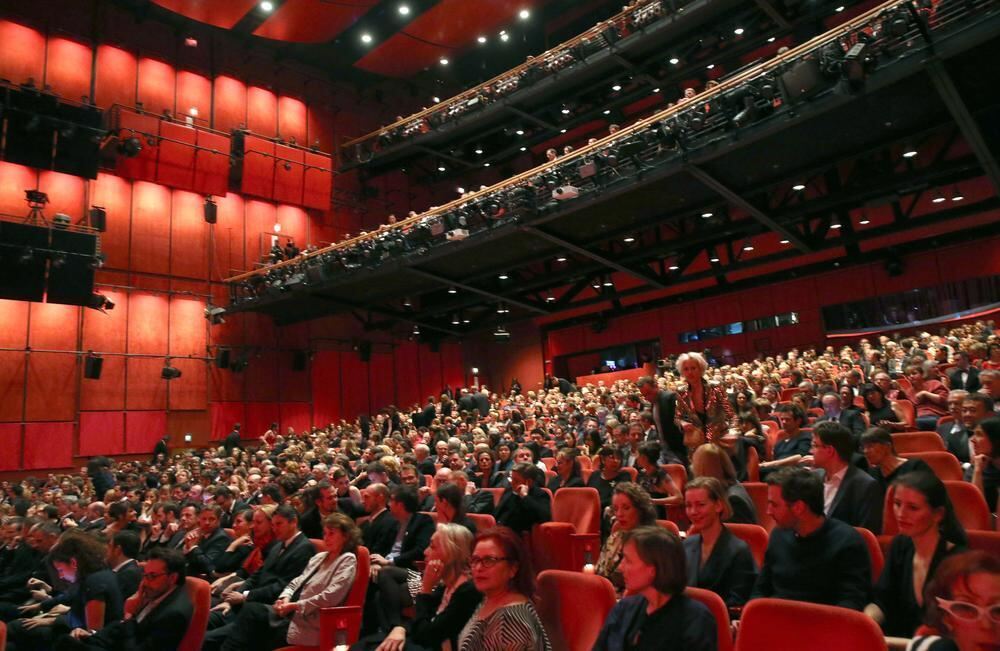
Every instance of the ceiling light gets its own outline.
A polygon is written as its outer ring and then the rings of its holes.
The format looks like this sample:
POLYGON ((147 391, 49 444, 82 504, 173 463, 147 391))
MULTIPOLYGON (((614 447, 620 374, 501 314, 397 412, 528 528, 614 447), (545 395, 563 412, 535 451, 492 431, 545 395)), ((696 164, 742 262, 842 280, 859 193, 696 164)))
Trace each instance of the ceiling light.
POLYGON ((802 191, 807 187, 803 184, 797 184, 792 186, 793 191, 802 191))
POLYGON ((487 42, 487 38, 481 35, 477 38, 477 42, 481 44, 485 44, 487 42))
POLYGON ((675 264, 673 265, 671 265, 667 268, 670 270, 675 271, 679 269, 679 266, 675 264))
POLYGON ((531 17, 530 16, 530 11, 527 9, 522 9, 519 13, 519 18, 522 20, 526 20, 531 17))
POLYGON ((750 238, 749 237, 745 239, 743 246, 743 251, 753 251, 754 247, 750 238))
POLYGON ((495 338, 502 340, 509 339, 511 334, 506 330, 504 326, 498 325, 494 333, 495 338))
POLYGON ((613 287, 613 283, 611 280, 610 276, 603 281, 602 285, 605 287, 613 287))
POLYGON ((840 12, 844 11, 845 7, 844 5, 841 5, 835 8, 835 12, 839 13, 840 12))
POLYGON ((710 258, 710 262, 714 263, 718 263, 720 262, 720 258, 716 255, 714 255, 710 258))
POLYGON ((520 149, 520 151, 524 152, 527 151, 527 147, 522 146, 520 149))
POLYGON ((420 330, 418 325, 414 325, 412 333, 413 335, 418 336, 420 335, 420 330))
POLYGON ((734 30, 734 34, 737 35, 741 35, 744 33, 744 29, 742 27, 738 27, 734 30))
POLYGON ((265 12, 269 12, 273 11, 274 7, 273 3, 269 0, 265 0, 259 3, 259 8, 265 12))
POLYGON ((438 169, 439 172, 446 172, 447 170, 446 166, 442 163, 443 164, 439 164, 437 169, 438 169))
POLYGON ((605 115, 610 115, 612 111, 610 109, 606 109, 603 113, 605 115))
POLYGON ((501 32, 500 37, 501 41, 506 42, 509 40, 509 35, 505 32, 501 32))
POLYGON ((435 103, 440 103, 441 99, 437 96, 433 96, 431 100, 435 103))
POLYGON ((565 263, 567 260, 567 258, 562 256, 557 258, 556 257, 556 262, 561 263, 565 263))
POLYGON ((867 225, 870 223, 870 219, 867 218, 867 216, 863 216, 859 221, 860 226, 861 225, 867 225))
POLYGON ((474 151, 477 155, 481 155, 484 153, 481 145, 477 145, 475 150, 474 151))
POLYGON ((452 295, 457 294, 458 291, 456 287, 452 286, 448 288, 447 292, 452 295))
POLYGON ((701 217, 705 219, 711 218, 713 215, 713 213, 711 212, 705 212, 701 214, 701 217))
POLYGON ((631 236, 627 236, 622 240, 626 243, 631 243, 635 242, 635 237, 631 236))
POLYGON ((569 115, 571 112, 571 110, 567 107, 563 107, 561 111, 563 115, 569 115))
POLYGON ((369 44, 373 41, 373 37, 369 34, 368 33, 364 33, 361 37, 361 41, 365 44, 369 44))
POLYGON ((776 37, 772 36, 773 37, 769 37, 767 40, 768 43, 773 43, 776 39, 776 37))
POLYGON ((460 186, 456 188, 456 192, 460 194, 464 194, 465 192, 465 188, 460 186))
POLYGON ((936 191, 934 198, 932 199, 932 203, 936 203, 935 204, 944 202, 946 200, 944 196, 938 191, 937 193, 936 191))
POLYGON ((564 129, 561 129, 560 133, 564 134, 567 133, 567 129, 563 128, 564 129))
POLYGON ((273 227, 273 232, 278 233, 282 232, 281 231, 281 224, 279 223, 275 223, 273 227))
POLYGON ((461 321, 458 314, 454 314, 452 315, 451 324, 454 325, 458 325, 462 322, 461 321))
POLYGON ((506 274, 501 274, 498 276, 499 280, 506 280, 510 277, 506 274))
POLYGON ((662 90, 661 89, 657 87, 652 90, 653 93, 658 93, 662 90))
POLYGON ((519 136, 523 136, 524 134, 525 133, 523 129, 518 129, 514 132, 519 136))
POLYGON ((786 239, 783 239, 778 243, 786 245, 790 243, 790 240, 786 239))
POLYGON ((553 302, 556 300, 554 296, 550 293, 548 293, 545 299, 546 302, 553 302))
POLYGON ((620 91, 622 88, 622 86, 618 83, 617 83, 612 86, 612 90, 616 92, 620 91))
POLYGON ((706 69, 710 70, 714 69, 715 65, 714 63, 713 63, 706 65, 706 69))
POLYGON ((408 5, 403 4, 398 7, 398 10, 399 14, 405 16, 410 14, 410 9, 408 5))
POLYGON ((831 223, 830 228, 834 230, 841 229, 842 225, 838 217, 834 216, 832 219, 831 223))
POLYGON ((440 60, 440 64, 444 66, 446 66, 449 64, 449 60, 447 58, 443 57, 440 60))
POLYGON ((905 146, 902 155, 902 157, 907 159, 912 158, 917 156, 918 154, 917 150, 911 146, 905 146))
POLYGON ((953 193, 951 199, 954 202, 958 202, 964 200, 964 194, 962 194, 957 185, 953 188, 953 193))
POLYGON ((184 41, 186 46, 194 48, 198 46, 198 39, 192 36, 187 36, 184 41))
POLYGON ((672 65, 676 65, 679 63, 679 59, 676 57, 672 57, 669 59, 669 63, 672 65))
POLYGON ((484 162, 484 167, 490 167, 491 165, 491 163, 487 162, 485 164, 484 162))

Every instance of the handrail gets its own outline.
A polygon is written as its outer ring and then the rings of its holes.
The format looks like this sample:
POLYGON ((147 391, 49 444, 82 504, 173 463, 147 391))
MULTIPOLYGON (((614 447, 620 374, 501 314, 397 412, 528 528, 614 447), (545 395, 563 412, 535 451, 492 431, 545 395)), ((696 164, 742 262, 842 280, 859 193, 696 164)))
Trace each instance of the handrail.
POLYGON ((508 77, 513 78, 529 68, 542 62, 549 56, 578 45, 589 37, 600 36, 606 27, 618 22, 656 0, 644 0, 642 4, 623 10, 614 16, 599 23, 580 34, 536 56, 529 56, 525 62, 442 102, 437 103, 430 107, 359 137, 343 143, 340 148, 345 148, 368 140, 381 134, 417 121, 459 102, 476 96, 486 88, 508 77))
POLYGON ((423 213, 409 217, 390 226, 383 225, 378 230, 351 238, 301 256, 229 278, 226 282, 239 282, 271 271, 301 264, 306 260, 377 238, 389 231, 406 229, 423 221, 499 191, 510 189, 551 169, 565 165, 568 160, 581 160, 606 148, 617 141, 625 140, 637 134, 652 124, 662 121, 688 109, 693 103, 702 104, 738 86, 747 80, 777 68, 787 62, 811 51, 821 44, 832 41, 866 23, 888 9, 909 5, 913 0, 889 0, 866 12, 790 50, 722 82, 717 86, 704 92, 694 100, 677 104, 571 153, 551 162, 547 162, 486 188, 466 194, 442 206, 434 207, 423 213))

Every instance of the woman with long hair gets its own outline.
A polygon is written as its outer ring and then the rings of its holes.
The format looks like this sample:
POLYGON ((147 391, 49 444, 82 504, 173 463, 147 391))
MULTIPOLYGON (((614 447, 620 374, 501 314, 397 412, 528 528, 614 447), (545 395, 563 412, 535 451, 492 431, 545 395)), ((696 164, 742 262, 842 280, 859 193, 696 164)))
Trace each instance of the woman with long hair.
POLYGON ((893 510, 900 532, 894 537, 886 555, 885 566, 875 588, 873 602, 865 607, 865 612, 881 625, 887 637, 911 638, 920 624, 924 606, 924 588, 944 558, 965 547, 967 540, 965 533, 956 517, 944 484, 931 472, 914 472, 899 476, 893 483, 893 510))
POLYGON ((736 472, 731 460, 725 450, 713 443, 707 443, 697 448, 691 458, 691 472, 694 477, 712 477, 716 479, 723 485, 731 507, 731 515, 727 522, 757 524, 757 515, 752 499, 741 484, 736 479, 736 472))
POLYGON ((618 568, 622 558, 625 537, 628 532, 639 526, 655 526, 656 512, 649 494, 640 486, 631 482, 624 482, 615 486, 612 501, 612 510, 614 521, 612 531, 602 547, 595 569, 595 573, 610 580, 619 594, 624 590, 624 582, 618 568))
POLYGON ((863 399, 868 420, 871 425, 881 427, 889 431, 905 431, 908 427, 904 416, 893 403, 889 401, 880 387, 874 384, 863 384, 859 390, 859 394, 863 399))
POLYGON ((661 453, 661 447, 659 443, 653 442, 640 444, 636 458, 636 467, 638 471, 637 482, 648 494, 659 518, 666 518, 666 506, 679 505, 683 503, 683 496, 670 475, 658 464, 661 453))
POLYGON ((456 524, 467 528, 474 536, 477 530, 475 523, 467 517, 464 492, 454 483, 447 483, 440 486, 435 493, 435 508, 436 520, 438 524, 456 524))
POLYGON ((562 448, 556 453, 555 460, 555 476, 550 479, 547 487, 554 493, 562 488, 573 487, 584 487, 581 465, 575 449, 567 448, 562 448))
POLYGON ((998 491, 1000 484, 1000 418, 992 417, 983 419, 975 429, 971 441, 974 450, 972 483, 976 486, 984 496, 991 513, 997 511, 998 491))

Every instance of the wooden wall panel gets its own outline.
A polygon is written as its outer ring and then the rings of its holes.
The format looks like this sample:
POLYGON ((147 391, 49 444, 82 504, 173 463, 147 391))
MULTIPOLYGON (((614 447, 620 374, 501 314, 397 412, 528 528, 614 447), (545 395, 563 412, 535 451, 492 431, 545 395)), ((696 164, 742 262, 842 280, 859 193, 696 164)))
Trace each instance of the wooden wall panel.
POLYGON ((204 317, 205 304, 204 299, 175 296, 170 300, 169 309, 170 326, 168 351, 171 355, 180 356, 196 355, 202 356, 206 355, 207 331, 208 322, 204 317))
POLYGON ((100 107, 106 110, 115 104, 119 104, 131 107, 135 105, 136 99, 138 66, 136 58, 132 53, 126 50, 107 45, 98 45, 97 50, 97 64, 94 82, 95 88, 95 103, 100 107))
POLYGON ((214 107, 212 127, 218 131, 228 132, 246 125, 247 119, 247 88, 245 82, 226 76, 219 76, 214 79, 214 107))
POLYGON ((0 423, 0 448, 5 452, 0 457, 0 471, 20 470, 22 467, 21 455, 22 451, 22 439, 23 425, 20 423, 0 423))
POLYGON ((108 288, 98 287, 100 292, 115 304, 115 308, 104 312, 90 309, 82 309, 83 321, 83 333, 81 350, 92 350, 100 352, 125 352, 129 309, 128 294, 121 290, 113 290, 108 288))
POLYGON ((30 330, 28 344, 34 349, 77 350, 77 330, 80 308, 75 306, 46 303, 32 303, 30 315, 30 330))
POLYGON ((23 456, 24 460, 23 469, 28 470, 50 468, 68 468, 73 466, 74 434, 75 426, 73 422, 37 422, 24 424, 24 433, 23 456))
POLYGON ((104 356, 101 375, 100 379, 81 379, 80 392, 80 410, 121 410, 125 409, 126 383, 126 358, 121 356, 104 356))
POLYGON ((211 115, 212 97, 212 83, 207 77, 185 70, 179 70, 176 75, 176 104, 178 116, 195 116, 195 124, 202 126, 208 126, 211 115), (192 108, 196 110, 196 115, 191 112, 192 108))
POLYGON ((130 260, 130 268, 135 271, 164 274, 169 274, 170 250, 170 238, 171 193, 167 188, 151 183, 140 181, 133 184, 130 260))
POLYGON ((25 380, 26 356, 24 352, 8 351, 0 351, 0 422, 23 421, 25 380))
POLYGON ((239 195, 232 192, 224 196, 216 198, 217 208, 217 223, 212 229, 214 236, 214 249, 212 277, 217 278, 229 277, 247 269, 246 260, 244 255, 246 244, 244 236, 244 199, 239 195))
POLYGON ((76 354, 48 353, 33 353, 29 354, 24 419, 30 421, 54 420, 69 421, 74 420, 76 413, 79 363, 76 354))
POLYGON ((101 250, 106 255, 105 266, 109 268, 126 269, 129 264, 129 249, 130 243, 132 184, 124 179, 110 174, 100 173, 97 180, 90 183, 88 210, 92 206, 104 207, 106 213, 107 231, 100 234, 101 250))
POLYGON ((204 201, 202 197, 194 193, 175 190, 172 197, 171 238, 171 275, 196 278, 208 278, 209 225, 204 221, 204 201))
POLYGON ((140 358, 128 358, 126 362, 127 383, 125 409, 130 410, 143 410, 166 409, 167 381, 160 377, 164 363, 164 358, 140 358))
POLYGON ((0 299, 0 348, 21 347, 26 345, 28 338, 28 317, 31 303, 19 301, 0 299))
POLYGON ((299 99, 286 96, 280 96, 277 101, 278 133, 282 139, 290 142, 293 137, 298 145, 307 146, 307 111, 306 104, 299 99))
POLYGON ((91 93, 91 77, 94 52, 90 46, 76 41, 55 37, 48 40, 46 63, 45 83, 51 85, 54 92, 71 101, 78 102, 85 96, 89 98, 91 93))
POLYGON ((78 221, 83 217, 85 199, 85 180, 81 177, 50 171, 40 171, 38 188, 49 195, 49 201, 44 212, 50 218, 57 213, 66 213, 74 223, 78 221))
POLYGON ((129 306, 128 337, 128 353, 141 353, 166 356, 168 352, 168 332, 169 304, 168 297, 163 294, 158 294, 135 292, 130 295, 129 306))
POLYGON ((273 91, 254 86, 250 86, 247 93, 247 128, 256 135, 269 138, 277 136, 277 99, 273 91))
POLYGON ((110 455, 121 454, 125 449, 124 416, 123 411, 98 411, 96 412, 81 412, 79 420, 79 434, 78 455, 83 456, 110 455))
POLYGON ((169 382, 168 387, 169 398, 167 407, 172 410, 198 410, 207 408, 207 374, 206 361, 191 359, 175 358, 171 360, 171 365, 182 372, 182 376, 169 382))
POLYGON ((0 78, 6 78, 14 84, 22 84, 33 78, 35 85, 41 87, 44 66, 45 38, 40 32, 26 26, 3 19, 0 23, 0 78))
POLYGON ((138 101, 142 102, 143 108, 155 115, 162 115, 166 109, 172 114, 176 113, 175 106, 176 74, 174 68, 165 62, 148 58, 140 58, 138 64, 138 101))
POLYGON ((166 411, 130 411, 125 413, 125 451, 130 454, 147 453, 151 454, 156 443, 166 432, 166 411))

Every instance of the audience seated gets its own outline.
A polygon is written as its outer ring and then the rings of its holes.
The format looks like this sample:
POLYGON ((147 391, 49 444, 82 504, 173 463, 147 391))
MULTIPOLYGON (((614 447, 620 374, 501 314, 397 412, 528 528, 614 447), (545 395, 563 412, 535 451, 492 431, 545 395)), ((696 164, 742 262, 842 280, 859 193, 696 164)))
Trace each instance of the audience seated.
POLYGON ((736 473, 729 456, 720 446, 711 443, 707 443, 697 448, 692 456, 691 473, 696 478, 703 477, 716 479, 723 487, 730 507, 726 521, 736 523, 755 524, 757 520, 757 515, 752 499, 741 484, 736 481, 736 473))
POLYGON ((624 582, 619 568, 625 539, 630 531, 640 526, 654 526, 657 518, 650 496, 643 488, 633 482, 624 482, 615 486, 612 501, 613 524, 610 534, 603 544, 595 569, 596 574, 609 579, 619 595, 624 591, 624 582))
POLYGON ((935 431, 938 418, 947 415, 947 406, 948 390, 943 383, 936 379, 929 378, 924 366, 919 364, 911 364, 905 368, 906 377, 909 381, 910 387, 903 390, 905 397, 915 406, 917 430, 926 431, 935 431))
POLYGON ((982 492, 991 513, 996 513, 998 504, 998 488, 1000 488, 1000 418, 990 417, 980 421, 974 430, 971 442, 974 453, 973 462, 972 483, 982 492))
POLYGON ((868 472, 878 483, 883 494, 892 482, 900 476, 916 471, 932 472, 930 466, 921 459, 913 458, 908 459, 897 456, 890 432, 881 427, 872 427, 863 434, 860 441, 861 448, 869 467, 868 472))
POLYGON ((545 475, 534 465, 527 463, 521 463, 514 466, 510 474, 510 484, 497 506, 495 515, 498 525, 509 528, 519 534, 528 533, 534 525, 551 520, 551 498, 540 486, 545 475))
POLYGON ((801 429, 806 421, 805 413, 797 405, 780 405, 774 410, 780 425, 773 451, 773 459, 759 463, 762 479, 772 472, 780 468, 794 466, 810 461, 809 453, 812 442, 812 433, 801 429))
POLYGON ((561 488, 570 487, 583 487, 584 483, 582 478, 581 465, 576 452, 568 448, 564 448, 555 455, 555 475, 548 482, 547 487, 554 493, 561 488))
POLYGON ((842 521, 854 527, 863 527, 876 534, 881 533, 883 493, 878 482, 865 472, 850 463, 852 454, 857 448, 851 432, 838 422, 821 422, 815 426, 811 451, 814 464, 823 480, 824 500, 824 512, 827 517, 842 521))

